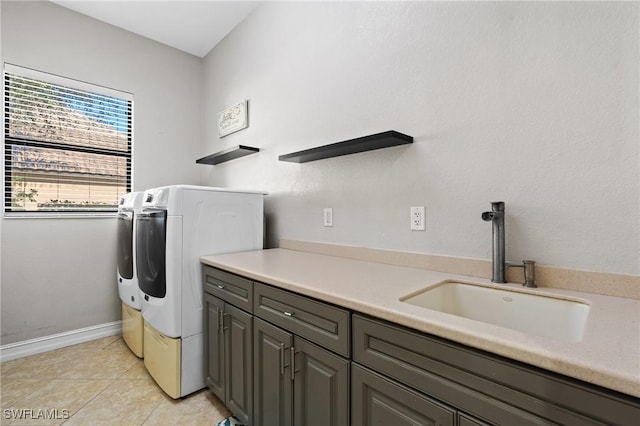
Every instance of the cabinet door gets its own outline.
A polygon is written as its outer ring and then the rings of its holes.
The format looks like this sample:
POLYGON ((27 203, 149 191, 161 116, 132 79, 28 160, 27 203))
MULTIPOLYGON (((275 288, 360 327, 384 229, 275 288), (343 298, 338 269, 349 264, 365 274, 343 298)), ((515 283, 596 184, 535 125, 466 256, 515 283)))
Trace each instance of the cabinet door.
POLYGON ((462 413, 458 413, 458 426, 489 426, 489 424, 462 413))
POLYGON ((224 309, 224 302, 221 300, 209 294, 205 293, 204 298, 205 302, 204 317, 205 353, 205 383, 218 398, 225 401, 225 374, 224 351, 224 338, 222 326, 222 316, 224 309))
POLYGON ((294 369, 295 373, 294 386, 294 424, 302 426, 349 426, 349 387, 350 365, 349 361, 301 338, 296 336, 294 342, 295 352, 294 369))
POLYGON ((371 426, 412 426, 455 425, 455 411, 404 386, 389 380, 377 374, 354 363, 352 367, 352 426, 362 425, 371 426))
POLYGON ((225 304, 225 309, 223 317, 223 325, 225 341, 226 402, 229 409, 245 424, 252 424, 253 401, 252 396, 253 377, 252 360, 252 315, 245 312, 229 304, 225 304))
POLYGON ((293 340, 293 336, 286 331, 254 317, 254 426, 291 426, 293 410, 292 403, 292 378, 290 366, 290 357, 293 340))

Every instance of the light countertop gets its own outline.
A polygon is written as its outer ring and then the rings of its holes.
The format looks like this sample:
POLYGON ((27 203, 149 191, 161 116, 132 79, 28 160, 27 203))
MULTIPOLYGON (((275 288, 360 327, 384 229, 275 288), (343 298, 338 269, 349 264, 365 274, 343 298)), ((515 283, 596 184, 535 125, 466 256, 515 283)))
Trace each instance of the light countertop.
MULTIPOLYGON (((532 289, 533 292, 563 297, 583 299, 592 305, 582 340, 578 342, 566 342, 529 334, 427 309, 401 302, 399 298, 446 280, 456 280, 493 285, 488 279, 472 277, 285 249, 271 249, 201 257, 200 262, 259 281, 335 304, 350 309, 545 369, 640 398, 640 300, 567 290, 546 288, 532 289)), ((500 288, 523 289, 520 284, 499 284, 500 288)))

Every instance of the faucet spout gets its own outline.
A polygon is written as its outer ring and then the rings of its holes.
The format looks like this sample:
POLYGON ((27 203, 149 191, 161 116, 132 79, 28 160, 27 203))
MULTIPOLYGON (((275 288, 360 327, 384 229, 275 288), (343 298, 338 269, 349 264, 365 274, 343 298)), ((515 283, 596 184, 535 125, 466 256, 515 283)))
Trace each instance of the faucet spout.
POLYGON ((505 231, 504 220, 505 202, 491 202, 492 211, 483 212, 481 217, 485 221, 492 221, 492 282, 497 283, 505 283, 505 271, 506 267, 505 254, 505 231))

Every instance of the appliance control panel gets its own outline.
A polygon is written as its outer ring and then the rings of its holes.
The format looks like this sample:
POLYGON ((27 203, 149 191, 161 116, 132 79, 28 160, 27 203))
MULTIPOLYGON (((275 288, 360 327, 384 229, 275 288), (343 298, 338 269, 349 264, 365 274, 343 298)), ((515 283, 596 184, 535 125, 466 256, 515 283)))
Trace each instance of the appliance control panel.
POLYGON ((143 207, 162 207, 167 206, 169 196, 170 188, 153 188, 155 189, 150 189, 144 192, 143 201, 143 207))

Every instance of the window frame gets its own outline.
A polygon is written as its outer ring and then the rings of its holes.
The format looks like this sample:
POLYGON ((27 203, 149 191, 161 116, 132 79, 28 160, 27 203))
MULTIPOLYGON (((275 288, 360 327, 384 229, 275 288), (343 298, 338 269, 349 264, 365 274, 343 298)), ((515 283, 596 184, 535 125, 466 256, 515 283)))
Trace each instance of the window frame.
POLYGON ((28 218, 43 217, 50 218, 57 217, 61 218, 86 217, 110 217, 115 216, 119 197, 133 189, 133 124, 134 108, 133 95, 127 92, 113 89, 103 86, 15 65, 4 62, 3 67, 3 82, 2 89, 3 93, 4 125, 2 136, 4 148, 3 153, 4 161, 2 169, 4 182, 3 191, 3 205, 2 210, 4 218, 28 218), (112 149, 60 142, 51 142, 34 138, 9 136, 9 111, 8 78, 7 73, 30 79, 39 80, 51 85, 81 91, 91 95, 101 95, 126 101, 128 109, 127 122, 127 151, 112 149), (7 201, 13 196, 12 152, 14 146, 24 146, 36 148, 42 148, 65 152, 75 152, 91 154, 106 155, 113 158, 117 157, 124 158, 126 162, 126 190, 114 200, 116 206, 108 209, 97 209, 77 207, 47 210, 13 210, 7 201))

